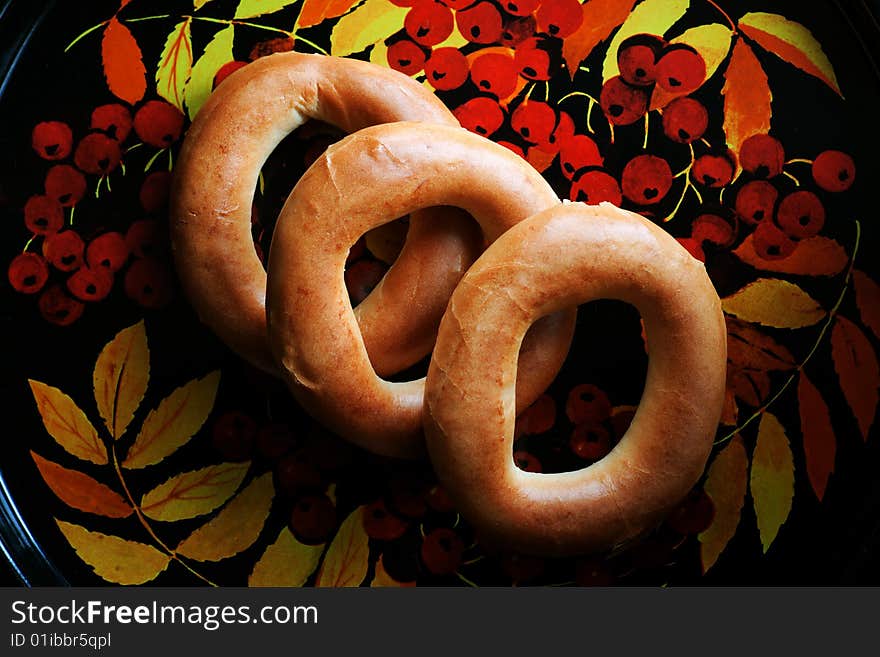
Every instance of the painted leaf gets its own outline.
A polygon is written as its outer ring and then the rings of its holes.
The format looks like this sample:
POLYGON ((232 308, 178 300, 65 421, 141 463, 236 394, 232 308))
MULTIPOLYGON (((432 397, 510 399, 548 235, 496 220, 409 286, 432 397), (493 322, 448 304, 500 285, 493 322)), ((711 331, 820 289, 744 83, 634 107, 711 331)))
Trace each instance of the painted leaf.
POLYGON ((273 544, 269 546, 254 567, 248 581, 250 587, 301 587, 318 566, 324 545, 306 545, 298 541, 286 526, 273 544))
POLYGON ((880 390, 880 368, 874 348, 861 329, 848 319, 838 316, 832 331, 832 356, 844 395, 858 423, 863 439, 867 440, 869 432, 874 421, 878 403, 878 390, 880 390))
POLYGON ((451 47, 460 49, 470 43, 460 32, 457 27, 455 28, 449 36, 442 42, 436 46, 433 47, 434 50, 445 47, 451 47))
POLYGON ((406 582, 399 582, 393 579, 387 572, 384 566, 382 555, 380 556, 375 567, 375 573, 370 585, 372 588, 387 587, 394 587, 398 588, 405 587, 416 587, 416 581, 406 582))
POLYGON ((199 561, 219 561, 239 553, 251 546, 259 537, 270 510, 274 494, 272 475, 271 471, 255 479, 211 520, 192 534, 181 543, 176 550, 178 554, 199 561))
POLYGON ((28 380, 46 431, 68 452, 77 457, 99 465, 108 464, 107 450, 90 421, 72 399, 60 390, 37 381, 28 380))
POLYGON ((318 574, 315 585, 319 587, 357 587, 362 583, 367 574, 369 553, 368 538, 363 526, 362 516, 364 507, 358 507, 346 519, 341 525, 326 554, 318 574))
POLYGON ((165 570, 170 561, 170 556, 161 552, 151 546, 110 535, 90 531, 81 526, 54 519, 60 530, 81 559, 92 568, 98 576, 109 582, 125 585, 138 585, 152 580, 165 570))
POLYGON ((93 387, 98 410, 112 438, 117 439, 123 434, 130 423, 146 392, 150 373, 149 352, 144 323, 140 322, 121 331, 104 347, 97 360, 93 374, 93 387))
POLYGON ((251 18, 276 12, 281 10, 296 3, 298 0, 241 0, 237 6, 234 18, 239 19, 251 18))
POLYGON ((342 17, 333 28, 330 37, 331 55, 344 56, 363 51, 369 46, 385 39, 403 28, 404 20, 409 8, 396 6, 385 0, 368 0, 354 11, 342 17))
POLYGON ((832 64, 814 35, 803 25, 776 14, 761 12, 745 14, 739 21, 739 29, 765 49, 775 54, 787 62, 822 81, 838 94, 842 95, 832 64))
POLYGON ((714 565, 737 531, 747 490, 748 470, 748 457, 741 438, 738 434, 730 442, 714 459, 708 469, 704 490, 713 502, 715 513, 712 523, 708 528, 698 535, 702 567, 704 574, 714 565))
MULTIPOLYGON (((388 58, 388 48, 383 41, 379 41, 371 47, 369 61, 373 64, 385 67, 389 67, 388 58)), ((430 87, 426 79, 423 86, 430 87)))
MULTIPOLYGON (((690 5, 689 0, 643 0, 631 13, 617 32, 609 45, 603 68, 603 83, 619 74, 617 55, 619 47, 628 37, 643 33, 663 35, 677 22, 683 17, 690 5)), ((628 4, 628 1, 620 4, 628 4)))
POLYGON ((123 518, 132 514, 133 508, 116 492, 85 474, 78 471, 69 469, 46 459, 31 450, 31 455, 42 477, 51 490, 67 505, 78 510, 112 518, 123 518))
POLYGON ((182 112, 184 111, 184 98, 185 88, 191 74, 193 62, 193 54, 191 36, 191 19, 188 18, 176 25, 168 36, 159 60, 156 74, 157 94, 175 106, 182 112))
POLYGON ((219 31, 207 45, 204 52, 196 62, 192 69, 191 75, 184 92, 186 105, 190 119, 194 119, 201 107, 210 95, 212 91, 214 78, 221 67, 234 59, 232 50, 234 38, 234 26, 230 25, 219 31))
POLYGON ((570 75, 573 79, 582 61, 586 59, 599 44, 607 39, 615 29, 622 25, 629 15, 636 0, 592 0, 582 4, 583 20, 580 27, 572 34, 564 39, 562 52, 564 60, 570 75))
POLYGON ((736 398, 753 408, 757 408, 761 407, 770 394, 770 379, 766 371, 742 370, 733 373, 731 379, 731 383, 736 398))
POLYGON ((382 225, 366 233, 364 238, 367 249, 377 258, 387 264, 392 264, 397 258, 405 242, 409 224, 403 221, 394 221, 382 225))
POLYGON ((193 518, 210 512, 224 504, 236 491, 245 477, 250 463, 223 463, 184 473, 173 477, 144 495, 141 501, 141 509, 145 515, 155 520, 166 521, 174 521, 193 518))
POLYGON ((203 425, 212 409, 220 380, 220 371, 215 371, 200 379, 196 379, 177 389, 148 414, 134 443, 129 450, 122 467, 132 469, 142 468, 159 462, 188 442, 203 425))
POLYGON ((109 22, 103 33, 102 44, 102 62, 105 78, 111 93, 122 100, 133 105, 142 99, 146 91, 146 71, 142 58, 142 52, 130 30, 114 17, 109 22))
POLYGON ((775 540, 781 527, 789 516, 792 506, 794 491, 794 469, 791 448, 783 426, 776 417, 769 413, 764 413, 759 426, 757 443, 752 458, 750 485, 762 546, 765 554, 775 540))
POLYGON ((814 325, 827 315, 822 307, 797 285, 780 279, 758 279, 723 300, 722 305, 725 312, 746 321, 776 328, 796 329, 814 325))
POLYGON ((297 26, 301 28, 305 28, 320 24, 325 20, 339 17, 347 12, 362 0, 304 0, 297 22, 297 26))
POLYGON ((796 367, 795 359, 788 349, 760 330, 744 322, 728 317, 726 319, 728 338, 728 361, 742 369, 762 371, 789 371, 796 367))
POLYGON ((772 94, 767 76, 751 47, 740 38, 735 44, 725 74, 725 82, 722 92, 724 99, 724 130, 728 147, 738 154, 744 141, 755 134, 765 134, 769 132, 772 118, 772 94))
POLYGON ((863 324, 873 332, 876 337, 880 338, 880 286, 863 272, 856 270, 853 274, 856 302, 863 324))
MULTIPOLYGON (((669 42, 673 44, 686 44, 695 49, 702 57, 706 65, 706 81, 710 80, 715 74, 730 52, 733 34, 729 27, 718 23, 712 23, 691 28, 669 42)), ((654 90, 651 101, 651 109, 665 107, 673 100, 686 94, 669 92, 658 85, 654 90)))
POLYGON ((849 256, 844 248, 834 240, 820 235, 800 241, 792 254, 784 258, 773 260, 767 260, 758 256, 754 246, 753 235, 749 235, 734 252, 741 261, 758 270, 797 275, 830 277, 841 273, 849 263, 849 256))
POLYGON ((198 10, 200 9, 211 1, 212 0, 194 0, 194 10, 198 10))
POLYGON ((803 372, 799 376, 798 391, 798 401, 807 472, 810 483, 819 500, 823 499, 829 478, 834 469, 836 450, 836 437, 832 426, 829 408, 819 391, 803 372))

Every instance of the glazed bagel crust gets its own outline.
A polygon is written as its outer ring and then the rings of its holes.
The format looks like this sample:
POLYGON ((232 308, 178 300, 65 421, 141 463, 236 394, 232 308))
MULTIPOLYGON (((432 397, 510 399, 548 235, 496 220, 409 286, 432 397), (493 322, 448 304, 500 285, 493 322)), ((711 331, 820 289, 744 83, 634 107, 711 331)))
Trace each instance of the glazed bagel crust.
MULTIPOLYGON (((276 225, 268 264, 267 313, 270 344, 292 392, 311 413, 341 435, 374 452, 403 458, 423 455, 422 425, 424 379, 399 383, 384 381, 372 369, 344 286, 343 271, 347 251, 363 232, 420 208, 447 204, 463 208, 479 222, 487 241, 493 241, 513 225, 539 211, 561 204, 547 182, 532 167, 507 149, 461 128, 405 122, 365 128, 330 147, 310 168, 292 191, 276 225)), ((550 385, 567 354, 573 334, 575 312, 566 311, 547 317, 533 328, 523 346, 521 376, 517 393, 519 409, 529 404, 550 385)))
POLYGON ((719 422, 725 389, 726 333, 719 298, 701 263, 691 257, 673 238, 646 219, 605 204, 598 207, 570 204, 540 213, 508 231, 485 252, 462 279, 443 318, 427 377, 425 424, 428 451, 440 479, 471 523, 486 537, 514 550, 556 556, 582 554, 619 545, 651 528, 692 488, 703 472, 719 422), (521 471, 512 460, 514 385, 519 344, 528 327, 541 316, 600 298, 618 299, 636 306, 644 320, 650 352, 644 393, 631 426, 619 444, 604 459, 579 471, 552 475, 521 471))
MULTIPOLYGON (((254 248, 251 233, 251 209, 260 169, 280 141, 309 118, 317 118, 350 132, 379 123, 407 120, 459 125, 449 110, 427 89, 402 73, 356 60, 291 52, 266 56, 233 73, 211 95, 189 129, 175 168, 171 212, 171 236, 175 264, 184 290, 202 321, 238 354, 263 370, 276 373, 266 339, 265 306, 266 274, 254 248)), ((466 215, 450 208, 430 208, 414 214, 404 250, 376 291, 358 307, 365 343, 376 370, 387 375, 413 364, 429 352, 451 291, 480 250, 479 235, 466 215)))

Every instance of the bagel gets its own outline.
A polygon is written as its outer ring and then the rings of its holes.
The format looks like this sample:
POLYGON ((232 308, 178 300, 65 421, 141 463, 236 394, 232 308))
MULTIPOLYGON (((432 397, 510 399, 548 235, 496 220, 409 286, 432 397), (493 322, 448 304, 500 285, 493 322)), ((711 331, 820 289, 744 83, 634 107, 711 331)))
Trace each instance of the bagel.
MULTIPOLYGON (((424 455, 422 428, 424 379, 393 383, 380 378, 372 368, 344 285, 343 271, 347 250, 364 232, 420 208, 449 205, 461 208, 478 220, 486 241, 492 242, 517 223, 539 211, 561 204, 550 185, 527 163, 507 149, 462 128, 421 123, 401 122, 364 128, 330 147, 309 169, 292 190, 276 224, 268 261, 267 314, 270 347, 292 393, 308 411, 338 434, 374 452, 394 457, 415 457, 424 455)), ((522 348, 522 375, 516 383, 516 407, 525 408, 547 388, 566 358, 573 334, 576 312, 569 310, 546 317, 531 330, 522 348)), ((399 318, 388 316, 385 321, 396 323, 399 318)))
MULTIPOLYGON (((176 164, 172 192, 170 231, 175 265, 183 290, 203 323, 237 354, 261 369, 276 374, 266 338, 265 304, 266 274, 254 248, 251 233, 251 209, 260 169, 280 141, 309 118, 319 119, 348 132, 379 123, 407 120, 459 125, 450 111, 425 87, 396 71, 353 59, 289 52, 263 57, 230 75, 211 95, 189 128, 176 164)), ((413 215, 404 249, 379 286, 357 309, 366 346, 375 370, 387 376, 420 361, 430 350, 447 300, 461 276, 480 251, 479 234, 466 214, 447 208, 429 208, 413 215), (418 300, 418 312, 412 312, 412 300, 418 300)))
POLYGON ((439 478, 470 523, 491 542, 527 553, 551 556, 579 555, 616 547, 652 528, 699 480, 709 456, 725 398, 726 330, 719 298, 702 264, 690 256, 671 236, 646 219, 606 203, 595 207, 578 203, 554 207, 519 223, 491 245, 468 271, 453 294, 442 322, 428 371, 425 394, 425 433, 428 452, 439 478), (513 462, 514 410, 513 386, 517 373, 517 351, 527 329, 542 316, 601 298, 621 299, 641 312, 651 350, 645 388, 631 427, 610 453, 598 462, 578 471, 547 474, 522 471, 513 462))

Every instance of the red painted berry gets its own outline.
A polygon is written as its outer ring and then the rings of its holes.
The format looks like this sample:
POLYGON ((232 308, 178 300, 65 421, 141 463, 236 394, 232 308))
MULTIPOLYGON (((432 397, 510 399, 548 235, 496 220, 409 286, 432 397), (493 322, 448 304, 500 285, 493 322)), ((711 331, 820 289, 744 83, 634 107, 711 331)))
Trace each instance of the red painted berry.
POLYGON ((503 27, 501 14, 496 6, 492 2, 484 1, 457 13, 455 19, 461 35, 471 43, 487 44, 496 42, 500 40, 503 27))
POLYGON ((525 100, 511 114, 511 127, 526 141, 533 144, 540 144, 547 143, 555 128, 557 119, 556 111, 550 104, 539 101, 525 100))
POLYGON ((552 65, 551 56, 548 50, 542 47, 543 43, 540 39, 531 38, 517 45, 514 60, 517 71, 523 78, 534 81, 545 81, 550 79, 552 75, 552 65))
POLYGON ((453 113, 463 127, 472 132, 488 137, 495 133, 504 122, 504 113, 497 101, 491 98, 481 96, 473 98, 456 108, 453 113))
POLYGON ((712 188, 721 188, 731 183, 735 172, 735 163, 728 154, 721 155, 711 154, 705 154, 695 160, 691 173, 693 180, 699 184, 712 188))
POLYGON ((56 284, 42 291, 38 301, 38 308, 43 318, 50 323, 60 326, 68 326, 80 318, 84 310, 84 304, 68 295, 60 285, 56 284))
POLYGON ((129 249, 124 237, 120 232, 112 231, 96 236, 88 245, 86 249, 86 262, 89 267, 102 269, 112 272, 119 271, 128 259, 129 249))
POLYGON ((539 557, 527 555, 511 553, 507 553, 501 556, 500 564, 503 572, 510 578, 512 582, 517 584, 529 582, 538 578, 545 572, 545 560, 539 557))
POLYGON ((169 197, 171 180, 171 173, 167 171, 155 171, 146 176, 141 186, 139 193, 139 200, 145 212, 151 214, 164 211, 167 207, 169 197))
POLYGON ((236 71, 246 66, 248 62, 234 60, 229 62, 228 62, 219 68, 213 79, 212 85, 212 89, 214 89, 222 83, 229 76, 236 71))
POLYGON ((17 255, 10 263, 7 274, 11 285, 16 291, 26 294, 32 294, 40 291, 47 282, 49 275, 48 265, 43 257, 34 253, 25 252, 17 255))
POLYGON ((69 156, 72 150, 73 136, 71 129, 67 124, 59 121, 47 121, 36 124, 32 132, 32 147, 41 158, 52 161, 60 160, 69 156))
POLYGON ((122 155, 118 142, 101 132, 95 132, 84 137, 77 146, 74 157, 75 164, 84 172, 97 175, 105 175, 113 171, 119 164, 122 155))
POLYGON ((76 271, 67 279, 66 284, 68 291, 79 300, 86 302, 94 302, 99 301, 107 297, 112 289, 114 280, 112 272, 103 268, 93 268, 85 266, 76 271))
POLYGON ((251 458, 258 429, 255 421, 248 415, 239 411, 227 411, 221 415, 214 421, 211 434, 212 446, 219 451, 225 460, 238 462, 247 460, 251 458))
POLYGON ((516 435, 534 435, 544 433, 550 430, 555 425, 556 409, 555 400, 549 395, 543 394, 532 404, 520 414, 516 421, 516 435))
POLYGON ((523 147, 508 141, 502 140, 495 143, 506 148, 517 155, 525 159, 526 157, 526 153, 523 147))
POLYGON ((559 110, 556 126, 544 147, 548 147, 552 152, 559 152, 563 144, 570 142, 575 136, 575 125, 573 120, 567 112, 559 110))
POLYGON ((391 481, 390 488, 390 504, 395 511, 406 518, 419 518, 427 512, 428 507, 425 498, 426 486, 420 479, 414 476, 398 476, 391 481))
POLYGON ((385 264, 375 260, 364 259, 354 263, 345 269, 344 277, 352 307, 363 301, 382 279, 388 268, 385 264))
POLYGON ((692 226, 692 236, 700 245, 706 242, 724 248, 732 246, 736 239, 736 228, 735 223, 727 220, 717 215, 708 213, 698 216, 695 220, 692 226))
POLYGON ((143 258, 133 262, 126 272, 124 280, 124 288, 127 296, 143 307, 151 309, 161 308, 169 303, 173 294, 172 279, 167 267, 152 258, 143 258))
POLYGON ((537 28, 537 22, 533 16, 530 15, 526 16, 518 16, 507 19, 503 24, 502 31, 499 41, 504 46, 515 48, 535 35, 537 28))
POLYGON ((619 47, 617 57, 620 74, 624 81, 631 85, 642 86, 649 86, 654 84, 656 80, 656 69, 657 61, 666 45, 666 41, 662 37, 648 34, 638 34, 624 40, 619 47))
POLYGON ((802 190, 794 192, 783 198, 777 211, 776 221, 780 228, 790 237, 796 240, 809 238, 818 234, 824 225, 826 216, 825 209, 820 199, 813 192, 802 190))
MULTIPOLYGON (((469 7, 474 4, 477 0, 438 0, 443 4, 453 10, 457 11, 465 9, 469 7)), ((412 4, 416 4, 425 0, 412 0, 412 4)))
POLYGON ((252 48, 249 54, 249 60, 254 61, 262 57, 268 56, 277 53, 294 51, 295 43, 294 38, 285 36, 266 40, 256 43, 252 48))
POLYGON ((288 495, 296 495, 306 491, 323 489, 325 483, 320 473, 310 461, 305 450, 301 449, 282 457, 274 471, 276 485, 280 491, 288 495))
POLYGON ((689 94, 698 89, 705 82, 707 71, 704 59, 698 52, 689 46, 677 45, 668 48, 657 63, 656 70, 656 76, 657 84, 667 91, 680 94, 689 94))
POLYGON ((626 166, 622 174, 622 190, 625 197, 638 205, 650 205, 658 203, 663 200, 671 188, 673 181, 673 174, 665 159, 651 155, 642 155, 634 158, 626 166))
POLYGON ((57 269, 64 272, 73 272, 82 265, 85 245, 79 234, 73 230, 66 230, 46 236, 42 246, 43 254, 47 261, 57 269))
POLYGON ((715 516, 715 509, 711 498, 701 489, 695 489, 674 509, 670 513, 666 520, 666 524, 673 530, 681 534, 697 534, 709 528, 715 516))
POLYGON ((425 2, 416 5, 410 9, 405 18, 404 27, 407 34, 418 44, 429 47, 437 45, 444 41, 452 34, 454 27, 454 16, 452 11, 447 7, 437 2, 425 2))
POLYGON ((514 462, 519 469, 527 472, 538 473, 542 472, 542 465, 535 455, 523 450, 519 450, 513 453, 514 462))
POLYGON ((541 0, 503 0, 502 5, 503 9, 509 14, 522 17, 533 14, 541 4, 541 0))
POLYGON ((582 7, 578 0, 543 0, 537 10, 536 15, 539 31, 554 37, 564 38, 574 33, 583 23, 584 16, 582 7))
POLYGON ((740 149, 740 162, 743 169, 759 178, 771 178, 781 174, 785 163, 785 154, 784 147, 778 139, 765 134, 758 134, 750 137, 743 143, 740 149))
POLYGON ((812 166, 812 175, 817 185, 822 189, 829 192, 842 192, 848 190, 855 181, 856 171, 855 163, 851 157, 845 153, 833 150, 829 150, 820 154, 815 160, 812 166))
POLYGON ((560 164, 564 176, 570 180, 574 178, 575 174, 585 167, 599 167, 603 165, 604 161, 598 146, 594 140, 586 135, 576 135, 562 143, 560 150, 560 164))
POLYGON ((436 484, 428 490, 426 497, 426 501, 429 507, 437 512, 448 513, 455 511, 455 504, 445 488, 441 484, 436 484))
POLYGON ((765 260, 776 260, 783 259, 791 255, 797 249, 797 243, 773 223, 769 220, 759 223, 752 236, 754 248, 757 256, 765 260))
POLYGON ((705 106, 695 99, 684 97, 672 101, 665 109, 663 115, 663 124, 664 132, 668 138, 678 143, 690 144, 700 139, 705 133, 708 127, 709 115, 705 106))
POLYGON ((516 89, 518 74, 513 57, 500 53, 490 53, 475 56, 471 64, 470 77, 478 89, 482 92, 492 94, 499 98, 505 98, 511 95, 516 89))
POLYGON ((770 182, 760 181, 750 181, 740 189, 736 197, 735 206, 736 211, 740 218, 750 224, 756 224, 773 217, 779 194, 775 187, 770 182))
POLYGON ((258 452, 271 461, 277 461, 291 450, 295 446, 296 442, 295 436, 288 425, 280 423, 273 423, 261 428, 257 434, 256 439, 256 445, 258 452))
POLYGON ((121 143, 127 138, 131 131, 133 124, 133 120, 130 111, 123 105, 116 103, 102 105, 98 107, 92 112, 90 124, 90 129, 102 131, 109 137, 121 143))
POLYGON ((588 424, 600 424, 610 417, 612 408, 609 398, 602 389, 592 384, 581 384, 572 388, 568 395, 566 406, 566 413, 570 421, 575 425, 588 424))
POLYGON ((636 412, 636 408, 618 407, 612 411, 611 424, 613 430, 614 436, 618 439, 622 438, 630 426, 636 412))
POLYGON ((24 215, 25 225, 33 234, 46 235, 59 231, 64 225, 64 212, 62 206, 53 198, 43 195, 34 195, 29 198, 24 207, 24 215))
POLYGON ((337 518, 335 505, 327 495, 306 495, 297 501, 291 512, 289 526, 294 535, 302 542, 308 544, 316 544, 325 542, 332 534, 336 526, 337 518))
POLYGON ((589 461, 597 461, 605 457, 611 451, 611 437, 608 431, 600 424, 585 423, 577 425, 571 435, 569 443, 571 451, 580 458, 589 461))
POLYGON ((445 91, 459 88, 467 80, 469 71, 469 63, 466 57, 458 48, 449 47, 435 49, 425 64, 424 68, 428 83, 435 89, 445 91))
POLYGON ((588 205, 598 205, 603 202, 608 202, 617 206, 622 205, 622 191, 616 178, 606 171, 599 169, 584 169, 573 178, 570 194, 570 200, 584 203, 588 205))
POLYGON ((431 531, 424 537, 421 547, 421 555, 422 561, 430 573, 437 575, 447 575, 455 573, 461 564, 465 547, 463 541, 454 530, 446 528, 439 528, 431 531))
POLYGON ((52 166, 47 172, 44 184, 46 195, 56 200, 64 207, 70 207, 76 205, 83 197, 86 191, 87 183, 82 173, 72 166, 65 164, 52 166))
POLYGON ((386 54, 388 63, 391 68, 399 71, 407 75, 414 75, 423 69, 426 61, 426 53, 419 45, 408 39, 402 39, 389 46, 386 54))
POLYGON ((176 141, 182 133, 184 121, 184 116, 177 108, 166 102, 152 99, 139 108, 134 117, 134 129, 139 138, 146 144, 159 148, 166 148, 176 141))
POLYGON ((129 252, 136 257, 140 258, 152 256, 156 255, 159 251, 163 241, 163 236, 158 222, 151 220, 139 220, 132 223, 126 232, 125 239, 129 252))
POLYGON ((644 117, 648 110, 649 96, 644 88, 628 85, 619 75, 607 81, 603 86, 600 96, 600 104, 609 121, 615 125, 629 125, 644 117))
POLYGON ((390 513, 381 499, 368 505, 365 509, 363 515, 363 521, 364 529, 368 536, 375 539, 387 541, 399 538, 405 534, 408 527, 408 523, 394 514, 390 513))

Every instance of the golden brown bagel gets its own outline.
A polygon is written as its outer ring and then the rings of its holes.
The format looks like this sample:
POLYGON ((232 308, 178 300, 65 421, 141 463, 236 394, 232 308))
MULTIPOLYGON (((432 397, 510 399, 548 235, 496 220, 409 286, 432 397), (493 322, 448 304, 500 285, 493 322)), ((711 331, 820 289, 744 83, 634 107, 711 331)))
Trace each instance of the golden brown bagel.
MULTIPOLYGON (((460 128, 407 122, 368 127, 341 140, 316 161, 295 186, 277 221, 268 263, 267 314, 270 345, 291 390, 306 409, 342 436, 376 453, 409 458, 423 454, 422 421, 424 379, 396 384, 380 379, 371 367, 344 285, 343 270, 348 249, 365 231, 421 208, 447 204, 463 208, 479 222, 487 241, 493 241, 513 225, 539 211, 561 203, 546 181, 526 162, 503 147, 460 128)), ((556 375, 567 354, 573 332, 575 312, 567 311, 547 317, 531 331, 522 352, 522 376, 516 386, 517 407, 522 409, 539 396, 556 375)))
POLYGON ((523 552, 556 556, 582 554, 615 546, 648 530, 691 489, 703 473, 720 417, 725 389, 726 333, 719 298, 701 263, 691 257, 671 236, 644 218, 606 204, 597 207, 571 203, 538 213, 501 236, 477 261, 460 282, 444 315, 427 376, 425 426, 428 451, 439 477, 469 521, 488 539, 523 552), (514 429, 513 394, 519 344, 530 325, 543 316, 599 298, 621 299, 641 311, 651 351, 644 392, 632 425, 618 445, 605 458, 582 470, 552 475, 521 471, 511 458, 514 429))
MULTIPOLYGON (((219 86, 199 112, 188 132, 175 168, 171 212, 171 236, 175 262, 183 288, 202 321, 239 355, 268 372, 275 371, 266 340, 265 307, 266 274, 253 246, 250 220, 252 203, 260 169, 279 141, 309 118, 321 119, 348 132, 376 124, 409 119, 458 126, 451 112, 423 86, 399 72, 352 59, 289 52, 264 57, 235 72, 219 86)), ((480 250, 479 236, 468 216, 448 208, 432 208, 413 215, 405 248, 376 290, 357 308, 366 346, 376 370, 386 375, 414 364, 431 350, 439 321, 454 286, 480 250)))

